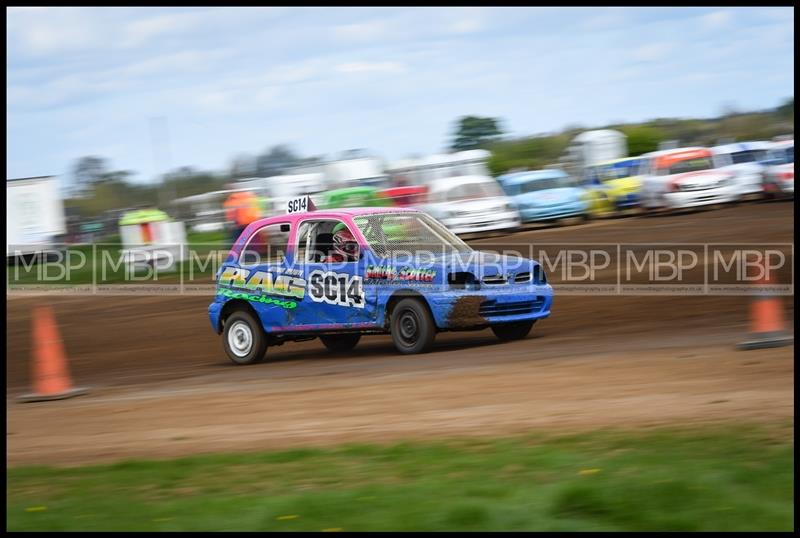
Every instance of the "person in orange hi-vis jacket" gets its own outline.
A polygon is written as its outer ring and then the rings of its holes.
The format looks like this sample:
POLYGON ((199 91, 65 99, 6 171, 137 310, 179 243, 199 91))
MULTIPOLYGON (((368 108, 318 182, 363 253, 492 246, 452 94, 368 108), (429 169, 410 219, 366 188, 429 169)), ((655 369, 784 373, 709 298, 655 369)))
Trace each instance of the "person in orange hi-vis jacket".
POLYGON ((248 225, 261 217, 258 198, 251 191, 239 191, 231 193, 224 203, 226 218, 232 225, 233 229, 232 242, 234 243, 248 225))

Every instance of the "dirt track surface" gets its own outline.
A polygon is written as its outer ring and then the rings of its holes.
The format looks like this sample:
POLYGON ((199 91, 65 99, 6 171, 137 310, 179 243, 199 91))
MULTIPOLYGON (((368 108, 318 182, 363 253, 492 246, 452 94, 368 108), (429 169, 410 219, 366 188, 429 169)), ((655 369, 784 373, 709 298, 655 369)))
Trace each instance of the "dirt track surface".
MULTIPOLYGON (((676 297, 557 296, 551 317, 538 323, 527 340, 500 344, 490 331, 440 334, 433 353, 409 357, 397 355, 388 336, 365 337, 354 351, 344 356, 329 354, 318 340, 270 348, 268 363, 238 368, 226 360, 219 337, 211 331, 206 313, 209 297, 78 297, 49 299, 55 310, 75 384, 92 387, 89 395, 57 402, 18 404, 12 398, 29 390, 30 308, 42 299, 10 298, 7 305, 8 464, 39 463, 84 463, 134 457, 163 457, 210 451, 252 450, 276 447, 458 435, 491 435, 533 429, 564 430, 738 419, 761 420, 793 419, 793 347, 745 352, 733 349, 749 330, 749 297, 676 297)), ((521 232, 509 239, 514 242, 692 242, 793 243, 793 203, 764 203, 665 217, 606 220, 586 225, 521 232)), ((782 299, 788 326, 793 321, 793 297, 782 299)), ((472 242, 478 248, 499 243, 490 239, 472 242)))

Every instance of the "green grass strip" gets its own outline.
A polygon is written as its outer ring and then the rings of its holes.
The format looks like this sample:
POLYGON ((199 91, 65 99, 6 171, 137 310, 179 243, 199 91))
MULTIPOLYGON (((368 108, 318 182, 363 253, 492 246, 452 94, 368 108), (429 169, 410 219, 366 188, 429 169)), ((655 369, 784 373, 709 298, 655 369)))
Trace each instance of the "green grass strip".
POLYGON ((131 461, 110 465, 73 468, 33 467, 11 468, 7 474, 7 530, 228 531, 535 530, 711 531, 793 530, 793 425, 772 428, 737 426, 598 432, 565 436, 527 435, 504 439, 462 439, 382 445, 349 445, 328 449, 301 449, 257 453, 196 456, 167 461, 131 461))

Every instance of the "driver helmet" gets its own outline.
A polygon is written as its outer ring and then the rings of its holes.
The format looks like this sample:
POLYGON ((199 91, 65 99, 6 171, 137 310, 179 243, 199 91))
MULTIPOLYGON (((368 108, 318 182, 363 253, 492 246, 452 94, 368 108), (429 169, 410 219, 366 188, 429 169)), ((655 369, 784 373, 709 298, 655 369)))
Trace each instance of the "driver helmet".
POLYGON ((334 232, 332 240, 334 253, 335 252, 347 259, 352 259, 356 257, 359 249, 359 245, 350 230, 345 227, 338 228, 334 232))

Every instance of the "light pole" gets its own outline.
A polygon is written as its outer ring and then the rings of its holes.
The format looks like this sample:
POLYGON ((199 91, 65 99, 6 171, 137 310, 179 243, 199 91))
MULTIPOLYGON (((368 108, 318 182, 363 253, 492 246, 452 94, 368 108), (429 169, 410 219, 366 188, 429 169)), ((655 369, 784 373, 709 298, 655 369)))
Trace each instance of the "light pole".
MULTIPOLYGON (((168 121, 166 116, 150 117, 150 131, 154 162, 156 173, 161 175, 161 182, 166 181, 166 177, 167 171, 171 169, 171 162, 169 140, 168 121)), ((161 189, 159 189, 159 204, 165 208, 169 205, 169 200, 164 201, 161 189)), ((171 188, 171 197, 173 200, 177 197, 174 184, 171 188)))

